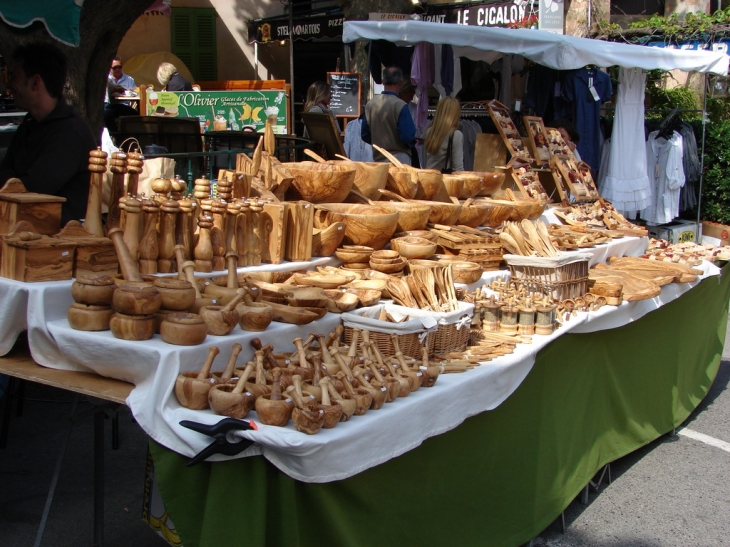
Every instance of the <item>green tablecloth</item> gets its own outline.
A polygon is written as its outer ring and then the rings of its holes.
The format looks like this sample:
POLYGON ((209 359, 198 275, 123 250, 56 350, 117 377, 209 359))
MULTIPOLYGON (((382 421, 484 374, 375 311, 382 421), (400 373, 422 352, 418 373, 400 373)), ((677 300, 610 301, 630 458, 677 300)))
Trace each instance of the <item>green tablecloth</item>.
POLYGON ((261 456, 186 468, 184 458, 151 441, 157 480, 166 506, 185 547, 204 546, 282 547, 443 545, 516 546, 536 536, 561 513, 602 466, 641 447, 682 423, 707 393, 715 377, 722 355, 730 294, 730 276, 726 267, 721 278, 711 277, 675 301, 624 327, 590 334, 565 334, 539 353, 534 369, 514 394, 496 409, 470 418, 456 429, 425 441, 419 448, 348 479, 326 484, 308 484, 289 478, 261 456))

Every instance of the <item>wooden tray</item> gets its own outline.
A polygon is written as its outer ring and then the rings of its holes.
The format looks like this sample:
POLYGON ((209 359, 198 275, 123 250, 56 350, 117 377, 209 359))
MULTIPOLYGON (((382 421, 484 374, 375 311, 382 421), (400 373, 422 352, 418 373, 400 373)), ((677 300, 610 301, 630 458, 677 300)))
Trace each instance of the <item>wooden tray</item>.
POLYGON ((524 116, 523 119, 528 137, 528 147, 533 158, 540 164, 548 164, 552 155, 548 142, 548 136, 542 117, 524 116))
POLYGON ((495 100, 487 102, 487 108, 492 119, 500 134, 507 149, 513 157, 521 158, 525 161, 532 163, 533 160, 530 152, 525 146, 521 136, 516 126, 510 116, 509 110, 506 106, 495 100))
POLYGON ((525 198, 536 199, 544 203, 550 203, 552 200, 540 181, 539 176, 532 168, 529 162, 522 160, 522 158, 513 158, 507 166, 515 184, 525 198))
POLYGON ((567 156, 575 160, 576 159, 573 152, 563 138, 558 129, 546 127, 545 129, 548 137, 548 145, 552 155, 556 155, 567 156))
POLYGON ((568 156, 558 155, 553 157, 552 164, 560 172, 563 183, 568 187, 570 193, 575 201, 593 201, 600 197, 595 189, 595 185, 593 185, 593 196, 591 194, 576 161, 568 156))

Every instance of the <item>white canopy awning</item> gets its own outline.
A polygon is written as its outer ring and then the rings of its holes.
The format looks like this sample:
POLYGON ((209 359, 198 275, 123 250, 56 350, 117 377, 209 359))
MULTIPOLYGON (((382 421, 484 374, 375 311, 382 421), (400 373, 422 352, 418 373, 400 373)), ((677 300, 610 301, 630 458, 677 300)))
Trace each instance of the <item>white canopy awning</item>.
POLYGON ((345 21, 342 41, 346 43, 361 39, 372 40, 385 40, 401 45, 414 45, 420 42, 453 45, 456 54, 474 59, 482 59, 485 51, 520 55, 544 66, 560 70, 577 69, 590 64, 605 67, 616 65, 629 68, 694 71, 726 76, 728 72, 728 57, 725 53, 699 50, 679 50, 618 43, 556 34, 541 30, 483 27, 415 21, 381 22, 374 21, 345 21))

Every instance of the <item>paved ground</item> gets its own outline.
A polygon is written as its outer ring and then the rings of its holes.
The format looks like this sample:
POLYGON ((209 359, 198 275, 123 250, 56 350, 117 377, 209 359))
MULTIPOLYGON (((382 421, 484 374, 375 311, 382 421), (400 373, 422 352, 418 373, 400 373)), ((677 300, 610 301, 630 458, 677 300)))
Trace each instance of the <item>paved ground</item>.
MULTIPOLYGON (((730 545, 730 480, 730 452, 686 436, 690 430, 730 444, 730 345, 726 336, 726 356, 711 392, 675 437, 664 437, 611 465, 613 484, 591 492, 587 507, 576 500, 566 510, 567 532, 562 534, 559 519, 533 541, 533 547, 709 547, 730 545)), ((23 416, 12 419, 8 449, 0 450, 0 547, 25 547, 33 545, 61 443, 68 431, 68 416, 74 396, 56 389, 28 384, 23 416)), ((106 450, 105 547, 160 547, 166 544, 141 520, 147 440, 126 409, 120 411, 120 450, 106 450)), ((83 547, 92 545, 92 416, 76 419, 42 544, 43 547, 83 547)), ((90 402, 82 402, 78 410, 92 409, 90 402)))

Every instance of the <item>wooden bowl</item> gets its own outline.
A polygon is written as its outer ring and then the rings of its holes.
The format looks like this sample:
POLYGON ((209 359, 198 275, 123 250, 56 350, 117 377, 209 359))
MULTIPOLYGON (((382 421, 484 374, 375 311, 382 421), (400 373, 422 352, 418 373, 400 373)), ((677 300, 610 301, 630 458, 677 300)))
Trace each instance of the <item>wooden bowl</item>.
POLYGON ((483 271, 482 267, 478 264, 471 262, 456 262, 456 261, 451 264, 454 283, 455 282, 467 284, 474 283, 481 278, 483 271))
POLYGON ((96 277, 86 278, 82 277, 75 280, 71 287, 72 296, 75 302, 88 305, 105 306, 109 306, 112 304, 113 294, 116 288, 115 280, 109 276, 100 276, 96 277))
POLYGON ((438 234, 434 232, 427 230, 411 230, 413 231, 398 232, 394 234, 394 238, 409 237, 418 237, 432 242, 437 243, 438 239, 438 234))
POLYGON ((114 292, 112 300, 113 306, 116 311, 122 314, 131 315, 144 315, 153 314, 160 309, 162 299, 159 291, 153 284, 145 282, 126 282, 119 285, 114 292))
POLYGON ((155 318, 153 314, 145 315, 130 315, 117 312, 112 315, 110 322, 110 328, 114 336, 120 339, 134 341, 148 340, 155 334, 155 318))
POLYGON ((223 306, 202 306, 198 312, 205 322, 207 326, 207 330, 208 334, 219 336, 225 336, 231 333, 238 323, 240 318, 238 312, 234 309, 227 311, 223 311, 223 306))
POLYGON ((342 163, 348 167, 355 168, 355 173, 353 186, 362 194, 371 200, 376 201, 380 199, 381 195, 379 190, 385 188, 388 180, 389 166, 387 163, 373 162, 364 162, 349 161, 342 163))
POLYGON ((412 168, 408 167, 400 168, 390 163, 386 187, 390 190, 405 198, 410 199, 415 197, 418 189, 418 179, 412 168))
POLYGON ((272 306, 262 303, 254 302, 248 305, 241 303, 236 306, 236 310, 239 315, 239 323, 242 330, 256 332, 261 332, 266 330, 273 319, 274 315, 272 306))
POLYGON ((189 281, 178 279, 174 277, 162 277, 155 280, 154 284, 161 296, 161 308, 166 310, 183 311, 189 310, 195 302, 196 296, 195 290, 189 281))
POLYGON ((387 283, 387 279, 369 279, 365 280, 360 280, 352 282, 348 285, 348 288, 356 289, 369 290, 376 290, 382 293, 386 290, 387 283))
POLYGON ((473 204, 486 209, 488 211, 483 221, 483 226, 497 227, 510 218, 514 209, 513 202, 504 200, 497 200, 485 198, 481 198, 474 201, 473 204))
POLYGON ((343 264, 341 267, 342 270, 349 271, 355 273, 360 272, 369 268, 369 261, 362 263, 353 263, 343 264))
POLYGON ((338 203, 326 203, 318 206, 319 211, 315 211, 315 223, 323 222, 328 225, 334 222, 344 222, 346 225, 344 241, 347 244, 361 245, 370 247, 374 249, 380 249, 388 243, 396 229, 399 213, 376 206, 338 203))
POLYGON ((392 201, 380 201, 377 206, 391 211, 395 211, 399 213, 396 231, 423 230, 426 226, 428 222, 430 214, 430 207, 417 203, 411 203, 392 201))
POLYGON ((366 307, 371 306, 376 304, 381 300, 382 294, 380 290, 366 289, 349 288, 345 290, 349 293, 354 294, 358 297, 360 307, 366 307))
POLYGON ((433 255, 436 251, 437 246, 436 243, 417 237, 404 237, 391 240, 391 247, 399 252, 401 256, 409 260, 414 259, 426 259, 433 255))
POLYGON ((468 171, 460 171, 453 174, 460 176, 463 183, 461 191, 457 197, 460 199, 468 199, 474 197, 483 189, 488 173, 468 171))
POLYGON ((505 179, 505 172, 485 172, 484 175, 482 187, 477 195, 480 196, 490 196, 500 189, 505 179))
POLYGON ((411 271, 417 268, 434 268, 442 266, 438 261, 434 260, 415 259, 408 261, 408 266, 411 271))
POLYGON ((114 312, 110 306, 98 305, 88 305, 76 302, 68 309, 67 315, 70 328, 77 330, 94 332, 95 331, 105 331, 110 329, 110 323, 111 317, 114 312))
POLYGON ((324 164, 313 162, 301 162, 286 165, 293 176, 292 185, 302 199, 314 203, 342 202, 347 197, 353 185, 355 177, 355 168, 348 166, 348 162, 339 162, 335 164, 324 164))
POLYGON ((382 259, 375 258, 371 258, 369 262, 371 264, 386 265, 397 264, 402 261, 402 257, 399 256, 394 258, 380 258, 382 259))
POLYGON ((372 258, 370 264, 372 269, 383 273, 390 274, 394 274, 402 271, 405 267, 408 261, 402 258, 401 258, 399 262, 391 264, 383 264, 373 263, 372 258))
POLYGON ((362 246, 348 246, 346 247, 338 248, 335 252, 335 256, 343 262, 347 264, 356 263, 367 263, 374 250, 373 248, 362 246))
POLYGON ((428 201, 425 202, 431 208, 431 212, 429 216, 429 222, 433 224, 451 225, 455 225, 458 221, 461 212, 462 206, 451 203, 428 201))
POLYGON ((541 216, 547 204, 538 200, 525 198, 522 198, 512 202, 513 206, 512 214, 510 215, 509 220, 520 221, 524 219, 535 220, 541 216))
POLYGON ((169 313, 160 325, 160 334, 163 340, 167 343, 175 345, 192 346, 201 344, 206 339, 208 332, 208 327, 204 319, 199 314, 185 313, 169 313))
POLYGON ((292 276, 292 281, 298 285, 309 287, 318 287, 324 289, 333 289, 346 284, 354 280, 354 276, 331 274, 333 275, 324 275, 313 272, 310 272, 306 274, 296 274, 292 276))
POLYGON ((373 253, 370 258, 378 260, 381 259, 388 259, 399 258, 400 254, 396 251, 392 250, 380 250, 373 253))
POLYGON ((321 257, 326 257, 330 256, 335 252, 336 248, 340 245, 345 234, 345 223, 336 222, 323 229, 314 229, 312 237, 312 256, 321 257))
POLYGON ((463 190, 464 184, 464 179, 459 173, 452 174, 443 174, 443 183, 449 196, 459 198, 463 190))
POLYGON ((467 226, 473 228, 483 225, 489 215, 490 211, 488 207, 473 203, 467 206, 463 206, 458 219, 458 224, 467 226))
POLYGON ((442 196, 445 192, 443 181, 443 175, 439 170, 433 169, 415 169, 417 184, 415 199, 423 199, 427 200, 436 199, 441 199, 437 196, 442 196))
POLYGON ((290 306, 301 307, 325 307, 327 303, 328 297, 322 288, 318 287, 297 287, 290 290, 286 298, 287 301, 290 306))
POLYGON ((326 308, 329 312, 336 313, 342 313, 350 311, 355 308, 356 308, 359 303, 359 299, 357 295, 341 290, 328 290, 324 292, 328 298, 326 308))

